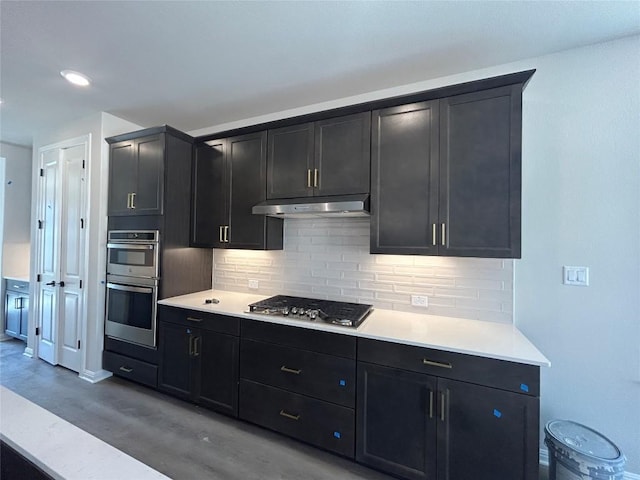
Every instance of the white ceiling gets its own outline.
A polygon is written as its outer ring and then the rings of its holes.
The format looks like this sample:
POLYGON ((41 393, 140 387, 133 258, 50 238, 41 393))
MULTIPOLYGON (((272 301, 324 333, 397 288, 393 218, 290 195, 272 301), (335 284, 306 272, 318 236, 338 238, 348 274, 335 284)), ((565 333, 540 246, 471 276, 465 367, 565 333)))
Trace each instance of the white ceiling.
POLYGON ((103 110, 145 127, 166 124, 187 131, 395 86, 491 66, 640 33, 640 1, 358 1, 354 2, 284 1, 1 1, 0 9, 0 141, 30 146, 35 132, 103 110), (86 73, 94 82, 89 89, 69 86, 58 74, 64 68, 86 73))

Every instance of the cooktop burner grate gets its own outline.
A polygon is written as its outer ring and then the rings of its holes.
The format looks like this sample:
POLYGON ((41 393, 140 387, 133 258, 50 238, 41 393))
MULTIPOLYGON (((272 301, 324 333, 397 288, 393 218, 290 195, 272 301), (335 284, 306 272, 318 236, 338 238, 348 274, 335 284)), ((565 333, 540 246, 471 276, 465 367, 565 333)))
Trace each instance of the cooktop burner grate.
POLYGON ((313 321, 318 320, 333 324, 355 328, 360 325, 372 310, 372 305, 324 300, 282 295, 278 295, 249 305, 250 312, 262 314, 287 317, 313 321))

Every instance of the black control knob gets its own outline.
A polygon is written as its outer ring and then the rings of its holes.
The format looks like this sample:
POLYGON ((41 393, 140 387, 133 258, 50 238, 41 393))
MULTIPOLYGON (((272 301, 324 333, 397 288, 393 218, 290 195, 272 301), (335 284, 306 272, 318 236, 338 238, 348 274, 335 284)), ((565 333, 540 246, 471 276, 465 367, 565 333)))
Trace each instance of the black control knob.
POLYGON ((307 314, 310 319, 310 320, 314 320, 317 318, 318 314, 318 310, 308 310, 307 314))

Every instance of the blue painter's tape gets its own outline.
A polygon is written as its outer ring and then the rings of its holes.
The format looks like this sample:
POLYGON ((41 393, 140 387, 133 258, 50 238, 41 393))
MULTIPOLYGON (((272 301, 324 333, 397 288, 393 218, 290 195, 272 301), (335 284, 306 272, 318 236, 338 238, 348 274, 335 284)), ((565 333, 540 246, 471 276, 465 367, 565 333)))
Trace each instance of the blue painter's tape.
POLYGON ((502 414, 502 412, 496 409, 494 409, 493 412, 494 416, 498 418, 501 418, 502 414))
POLYGON ((529 392, 529 386, 526 384, 522 383, 520 386, 520 389, 525 392, 529 392))
POLYGON ((346 381, 342 379, 339 381, 339 385, 344 387, 345 385, 346 387, 346 381))
POLYGON ((340 439, 341 437, 341 433, 337 431, 334 431, 333 434, 334 437, 340 439))

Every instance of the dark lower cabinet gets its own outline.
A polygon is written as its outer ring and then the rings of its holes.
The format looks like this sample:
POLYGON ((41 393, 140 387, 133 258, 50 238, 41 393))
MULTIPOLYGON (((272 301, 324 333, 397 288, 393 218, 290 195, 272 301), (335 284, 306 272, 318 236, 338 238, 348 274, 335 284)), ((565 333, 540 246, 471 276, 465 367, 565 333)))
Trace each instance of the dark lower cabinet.
POLYGON ((353 458, 354 452, 355 428, 354 410, 310 397, 259 383, 241 379, 240 384, 240 418, 255 423, 341 455, 353 458))
POLYGON ((4 332, 8 335, 26 342, 28 334, 29 290, 29 284, 28 282, 9 279, 5 279, 5 311, 4 332))
POLYGON ((182 399, 192 401, 205 407, 236 417, 238 408, 238 361, 239 339, 235 335, 212 330, 228 321, 230 317, 220 316, 221 321, 217 322, 216 316, 211 314, 191 315, 192 311, 162 307, 158 324, 159 340, 159 356, 158 389, 182 399), (163 321, 163 317, 177 322, 163 321), (185 325, 189 322, 199 326, 185 325), (184 322, 179 321, 184 317, 184 322))
POLYGON ((362 362, 358 362, 358 388, 356 458, 359 462, 406 479, 471 480, 538 480, 538 450, 539 398, 483 386, 362 362))

